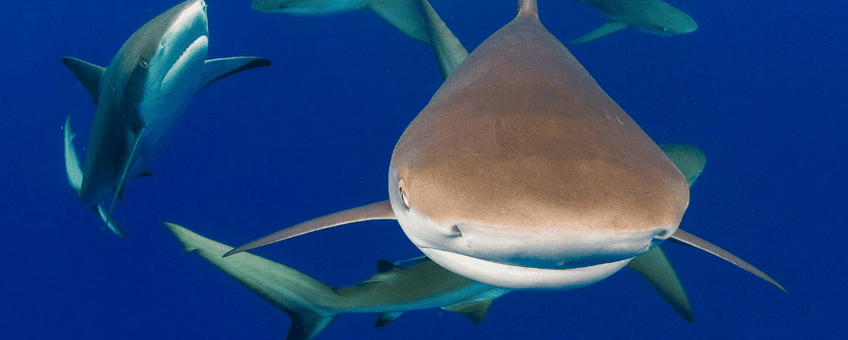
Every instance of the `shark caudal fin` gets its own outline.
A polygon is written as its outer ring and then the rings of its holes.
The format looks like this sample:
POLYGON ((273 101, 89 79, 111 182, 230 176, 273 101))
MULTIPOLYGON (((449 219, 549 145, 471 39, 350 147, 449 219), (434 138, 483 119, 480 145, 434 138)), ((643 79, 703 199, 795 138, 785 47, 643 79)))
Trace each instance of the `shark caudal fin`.
POLYGON ((429 44, 430 40, 428 35, 427 28, 422 15, 419 11, 415 4, 416 0, 372 0, 367 3, 369 8, 409 37, 429 44))
POLYGON ((443 79, 447 79, 450 74, 469 54, 458 39, 446 25, 432 7, 427 0, 420 0, 431 44, 434 50, 442 75, 443 79))
MULTIPOLYGON (((79 197, 83 179, 83 173, 73 142, 76 135, 71 129, 70 116, 65 121, 64 132, 64 157, 67 177, 72 188, 79 197)), ((127 235, 102 207, 100 204, 93 207, 95 211, 101 218, 107 228, 117 235, 125 238, 127 235)))
POLYGON ((195 252, 262 298, 290 316, 292 323, 286 340, 309 340, 321 332, 333 319, 337 312, 331 307, 337 304, 338 296, 331 288, 305 274, 286 266, 249 253, 241 253, 225 258, 221 258, 231 247, 204 237, 178 225, 166 222, 165 225, 182 244, 186 252, 195 252))

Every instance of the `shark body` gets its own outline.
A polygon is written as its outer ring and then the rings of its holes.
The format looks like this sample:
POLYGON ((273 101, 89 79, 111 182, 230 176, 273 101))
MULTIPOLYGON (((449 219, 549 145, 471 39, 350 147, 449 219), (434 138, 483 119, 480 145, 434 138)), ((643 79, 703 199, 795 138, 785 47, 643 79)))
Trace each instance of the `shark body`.
MULTIPOLYGON (((697 176, 697 172, 684 176, 672 162, 602 90, 571 55, 539 22, 534 1, 523 1, 519 16, 465 58, 460 44, 448 30, 429 30, 441 68, 451 74, 429 104, 407 129, 395 149, 389 173, 389 201, 379 202, 317 218, 283 230, 228 251, 225 256, 307 233, 349 223, 378 219, 397 219, 409 238, 430 258, 455 273, 496 286, 513 289, 566 289, 587 285, 607 277, 666 238, 699 248, 725 259, 779 287, 779 283, 741 259, 676 227, 688 203, 688 186, 697 176), (462 63, 451 73, 457 59, 462 63)), ((428 27, 440 27, 438 17, 427 13, 428 27)), ((703 157, 694 156, 689 159, 695 163, 703 157)))
POLYGON ((69 116, 65 128, 65 153, 66 169, 70 183, 84 204, 93 207, 116 234, 124 235, 111 218, 111 211, 130 179, 150 175, 150 163, 167 142, 187 108, 194 93, 216 80, 237 72, 270 65, 269 60, 253 57, 240 57, 206 60, 208 45, 208 26, 205 1, 199 0, 188 0, 174 7, 145 24, 126 41, 108 66, 104 68, 75 58, 66 57, 61 60, 90 93, 96 106, 95 116, 88 145, 84 166, 81 166, 75 151, 69 116))
POLYGON ((604 14, 609 21, 601 27, 581 37, 570 42, 574 44, 584 43, 601 38, 625 28, 633 28, 645 33, 662 36, 671 36, 694 32, 698 26, 692 17, 676 8, 660 0, 583 0, 604 14))

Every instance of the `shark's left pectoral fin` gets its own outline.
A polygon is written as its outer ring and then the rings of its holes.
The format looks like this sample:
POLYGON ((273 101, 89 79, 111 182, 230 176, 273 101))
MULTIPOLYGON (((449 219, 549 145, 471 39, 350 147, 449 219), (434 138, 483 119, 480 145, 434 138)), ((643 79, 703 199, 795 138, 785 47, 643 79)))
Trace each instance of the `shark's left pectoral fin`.
POLYGON ((90 94, 96 106, 99 101, 99 95, 100 81, 105 73, 105 68, 87 62, 73 57, 64 57, 61 59, 64 64, 75 76, 90 94))
POLYGON ((266 59, 257 57, 232 57, 228 58, 223 58, 206 60, 204 67, 204 71, 198 88, 198 92, 210 84, 220 79, 233 74, 261 67, 266 67, 271 65, 270 61, 266 59))
POLYGON ((64 154, 66 169, 66 173, 70 184, 77 194, 78 196, 82 187, 83 174, 79 160, 77 156, 75 148, 73 144, 73 140, 76 136, 71 129, 70 116, 68 116, 64 126, 64 154))
POLYGON ((368 7, 374 11, 380 16, 408 36, 425 43, 430 43, 425 23, 422 15, 416 7, 415 0, 373 0, 368 3, 368 7))
POLYGON ((627 265, 628 268, 634 271, 647 281, 677 313, 684 317, 690 324, 694 319, 694 313, 681 283, 673 268, 659 246, 657 246, 646 253, 638 256, 627 265))
POLYGON ((572 44, 578 44, 587 42, 595 40, 603 37, 623 29, 627 27, 627 23, 616 21, 612 21, 605 24, 599 28, 575 40, 571 41, 572 44))
POLYGON ((486 317, 490 306, 494 299, 487 299, 485 300, 474 301, 468 302, 464 302, 448 306, 440 307, 444 310, 454 312, 464 316, 469 320, 476 325, 482 324, 486 317))
POLYGON ((788 293, 785 288, 769 276, 752 265, 723 249, 707 241, 680 229, 677 229, 673 235, 669 239, 669 240, 700 249, 719 257, 755 275, 774 285, 785 292, 788 293))
POLYGON ((312 232, 337 226, 351 223, 371 220, 388 219, 395 219, 390 201, 387 200, 360 207, 346 210, 321 217, 284 229, 236 248, 223 255, 225 257, 255 248, 312 232))
POLYGON ((396 320, 403 312, 386 312, 380 314, 373 327, 379 328, 384 327, 390 324, 396 320))

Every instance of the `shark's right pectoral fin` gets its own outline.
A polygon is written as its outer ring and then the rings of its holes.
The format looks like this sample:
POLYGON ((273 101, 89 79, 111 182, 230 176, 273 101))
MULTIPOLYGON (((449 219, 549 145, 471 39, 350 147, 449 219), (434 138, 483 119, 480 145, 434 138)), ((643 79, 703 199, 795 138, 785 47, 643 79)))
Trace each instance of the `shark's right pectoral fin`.
POLYGON ((663 298, 675 311, 686 319, 690 324, 694 319, 694 313, 681 283, 673 268, 659 246, 657 246, 646 253, 638 256, 627 265, 628 268, 634 271, 646 280, 663 298))
POLYGON ((206 60, 204 65, 204 69, 197 91, 198 92, 212 83, 218 80, 233 74, 257 68, 270 66, 271 62, 267 59, 256 57, 229 57, 227 58, 222 58, 206 60))
POLYGON ((458 303, 453 305, 441 307, 444 310, 454 312, 464 316, 470 321, 476 325, 482 324, 486 317, 490 306, 494 299, 487 299, 483 300, 458 303))
POLYGON ((225 257, 238 253, 308 233, 341 225, 357 222, 372 220, 389 219, 396 219, 393 212, 390 201, 388 200, 346 210, 321 217, 284 229, 231 250, 222 256, 225 257))
POLYGON ((416 7, 415 0, 373 0, 368 3, 368 7, 374 11, 380 16, 405 34, 415 39, 429 44, 430 42, 423 16, 416 7))
POLYGON ((587 42, 595 40, 603 37, 623 29, 627 27, 627 23, 616 21, 610 21, 599 28, 575 40, 571 41, 572 44, 578 44, 587 42))
POLYGON ((769 276, 752 265, 727 251, 709 242, 687 232, 681 229, 677 229, 673 235, 668 240, 697 248, 719 257, 755 275, 774 285, 785 292, 788 293, 785 288, 769 276))
POLYGON ((76 58, 68 57, 63 57, 61 60, 67 68, 71 71, 90 94, 96 106, 98 104, 99 98, 99 94, 100 80, 105 72, 105 68, 92 64, 76 58))
POLYGON ((469 54, 458 39, 446 25, 434 10, 427 0, 421 0, 422 8, 424 12, 424 20, 427 26, 427 31, 444 79, 446 79, 452 72, 469 54))

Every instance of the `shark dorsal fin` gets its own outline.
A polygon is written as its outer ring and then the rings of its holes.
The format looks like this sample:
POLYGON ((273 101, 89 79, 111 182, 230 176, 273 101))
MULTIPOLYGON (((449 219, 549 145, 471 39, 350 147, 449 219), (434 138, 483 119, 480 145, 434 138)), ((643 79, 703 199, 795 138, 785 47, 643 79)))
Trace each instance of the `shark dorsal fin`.
POLYGON ((105 68, 86 62, 82 60, 70 57, 65 57, 61 59, 64 64, 75 76, 90 94, 96 106, 99 101, 100 80, 105 72, 105 68))
POLYGON ((386 326, 390 324, 396 320, 403 312, 384 312, 386 313, 381 313, 373 326, 378 328, 386 326))
POLYGON ((681 283, 673 268, 659 246, 657 246, 646 253, 636 257, 626 267, 634 271, 647 281, 677 313, 684 317, 690 324, 694 319, 694 313, 681 283))
POLYGON ((261 67, 266 67, 271 65, 270 61, 266 59, 257 57, 231 57, 227 58, 222 58, 206 60, 204 66, 204 70, 197 91, 198 92, 210 84, 218 80, 233 74, 261 67))
POLYGON ((489 308, 494 299, 488 299, 476 301, 458 303, 453 305, 445 306, 441 307, 442 309, 460 314, 464 316, 469 320, 476 325, 480 325, 485 319, 489 308))
POLYGON ((337 226, 351 223, 371 220, 388 219, 396 219, 389 200, 379 202, 338 212, 320 217, 279 231, 246 244, 238 247, 224 254, 224 257, 255 248, 312 232, 337 226))

